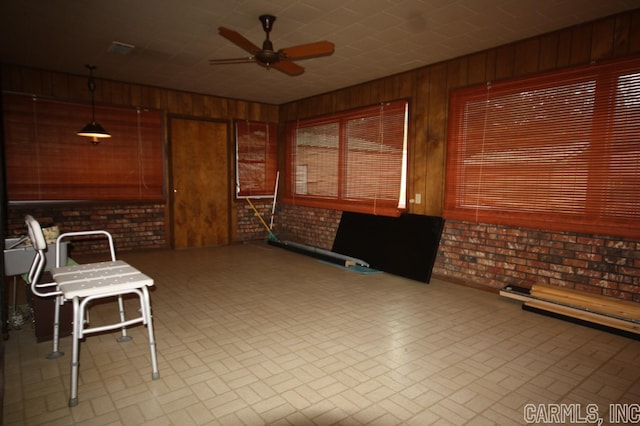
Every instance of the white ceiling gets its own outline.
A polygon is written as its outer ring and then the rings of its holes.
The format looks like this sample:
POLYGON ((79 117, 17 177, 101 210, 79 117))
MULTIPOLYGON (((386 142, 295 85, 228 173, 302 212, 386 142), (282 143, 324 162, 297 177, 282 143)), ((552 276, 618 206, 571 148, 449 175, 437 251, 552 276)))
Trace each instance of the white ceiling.
POLYGON ((276 104, 303 98, 434 63, 639 7, 640 0, 0 0, 0 58, 3 63, 13 64, 86 75, 85 63, 96 65, 95 77, 276 104), (297 62, 307 70, 303 75, 293 77, 252 64, 209 66, 208 59, 246 56, 246 52, 217 34, 217 28, 223 26, 237 31, 260 47, 265 36, 257 16, 266 13, 276 16, 271 38, 276 49, 323 40, 334 42, 336 49, 332 56, 297 62), (135 49, 126 56, 107 51, 113 40, 133 45, 135 49))

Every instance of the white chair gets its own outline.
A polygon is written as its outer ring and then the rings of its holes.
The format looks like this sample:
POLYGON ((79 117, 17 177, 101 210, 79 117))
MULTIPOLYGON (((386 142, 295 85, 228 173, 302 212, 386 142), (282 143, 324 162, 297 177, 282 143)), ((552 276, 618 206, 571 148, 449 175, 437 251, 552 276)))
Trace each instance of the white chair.
POLYGON ((141 323, 147 326, 150 346, 153 380, 159 378, 148 287, 153 285, 153 280, 124 262, 116 260, 114 245, 111 234, 101 230, 63 233, 56 239, 56 267, 51 270, 56 282, 38 283, 46 262, 45 252, 47 245, 40 225, 30 214, 25 217, 29 235, 36 253, 33 263, 28 274, 28 278, 32 291, 38 297, 56 297, 54 317, 53 350, 46 358, 57 358, 64 354, 59 350, 59 320, 60 306, 67 301, 73 301, 73 351, 71 363, 71 394, 68 406, 75 406, 78 402, 77 393, 79 342, 86 334, 121 329, 121 336, 116 340, 123 342, 132 339, 127 335, 126 326, 141 323), (105 236, 108 242, 110 253, 110 261, 71 266, 60 265, 60 244, 66 238, 92 235, 105 236), (120 323, 111 324, 88 328, 88 309, 91 301, 117 297, 120 323), (131 319, 126 319, 124 308, 123 295, 136 294, 140 303, 139 316, 131 319))

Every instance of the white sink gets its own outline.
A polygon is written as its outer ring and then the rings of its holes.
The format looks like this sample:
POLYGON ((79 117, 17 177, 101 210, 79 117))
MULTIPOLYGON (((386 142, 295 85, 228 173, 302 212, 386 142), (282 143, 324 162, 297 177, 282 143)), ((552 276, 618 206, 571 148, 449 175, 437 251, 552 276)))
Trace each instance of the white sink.
MULTIPOLYGON (((35 251, 31 245, 27 245, 28 241, 19 242, 21 238, 10 238, 5 239, 4 250, 5 276, 13 276, 28 273, 35 257, 35 251)), ((45 270, 55 266, 56 258, 56 244, 48 244, 46 252, 46 261, 45 270)), ((69 242, 62 242, 60 249, 60 253, 61 265, 67 265, 67 247, 69 242)))

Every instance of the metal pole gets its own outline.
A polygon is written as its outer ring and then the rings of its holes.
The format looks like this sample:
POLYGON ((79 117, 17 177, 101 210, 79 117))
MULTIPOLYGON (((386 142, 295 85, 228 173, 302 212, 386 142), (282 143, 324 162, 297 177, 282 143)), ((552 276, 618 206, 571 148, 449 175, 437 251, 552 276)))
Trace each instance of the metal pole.
POLYGON ((273 201, 271 215, 270 220, 270 224, 269 228, 273 230, 273 225, 275 213, 276 203, 278 190, 279 178, 279 171, 277 171, 275 185, 273 201))

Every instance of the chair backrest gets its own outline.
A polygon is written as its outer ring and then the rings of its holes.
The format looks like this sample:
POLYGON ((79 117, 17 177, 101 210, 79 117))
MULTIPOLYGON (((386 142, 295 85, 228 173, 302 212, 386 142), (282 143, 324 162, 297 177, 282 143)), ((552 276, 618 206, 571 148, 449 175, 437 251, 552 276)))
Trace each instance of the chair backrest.
POLYGON ((25 220, 28 230, 29 237, 35 250, 45 250, 47 247, 46 241, 40 225, 38 221, 34 219, 31 215, 26 215, 25 220))
POLYGON ((28 234, 36 253, 31 267, 28 273, 28 281, 34 294, 41 297, 46 297, 59 294, 59 292, 42 292, 41 289, 53 287, 54 283, 39 284, 38 282, 46 263, 46 256, 45 252, 47 245, 45 238, 40 225, 31 215, 26 215, 25 220, 28 230, 28 234))

